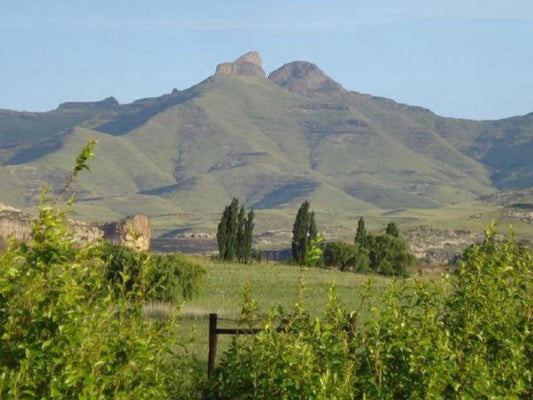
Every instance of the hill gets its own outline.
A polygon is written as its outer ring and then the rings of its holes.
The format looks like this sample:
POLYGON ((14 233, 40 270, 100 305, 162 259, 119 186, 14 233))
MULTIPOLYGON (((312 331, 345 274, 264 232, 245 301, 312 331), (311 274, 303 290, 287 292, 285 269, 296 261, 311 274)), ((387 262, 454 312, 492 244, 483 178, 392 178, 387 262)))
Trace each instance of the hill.
MULTIPOLYGON (((376 223, 391 216, 406 224, 430 220, 439 221, 456 219, 459 226, 470 211, 484 212, 488 218, 494 216, 495 204, 484 200, 505 193, 516 193, 533 187, 533 114, 496 121, 474 121, 443 118, 426 109, 397 103, 391 100, 346 90, 313 64, 301 61, 289 63, 267 75, 262 68, 259 53, 251 52, 230 63, 219 64, 214 75, 188 89, 121 105, 113 98, 88 103, 72 102, 62 104, 54 111, 35 113, 0 110, 0 200, 18 207, 29 207, 37 201, 40 187, 47 182, 59 188, 77 152, 88 139, 97 138, 98 147, 91 174, 81 178, 78 187, 80 217, 95 220, 115 219, 140 211, 153 217, 155 231, 168 232, 178 227, 183 231, 213 230, 221 210, 234 195, 258 211, 258 230, 290 229, 295 210, 304 199, 309 199, 323 227, 341 235, 353 228, 354 218, 363 213, 376 223), (454 208, 468 211, 451 216, 454 208)), ((529 232, 530 224, 518 226, 519 231, 529 232)))

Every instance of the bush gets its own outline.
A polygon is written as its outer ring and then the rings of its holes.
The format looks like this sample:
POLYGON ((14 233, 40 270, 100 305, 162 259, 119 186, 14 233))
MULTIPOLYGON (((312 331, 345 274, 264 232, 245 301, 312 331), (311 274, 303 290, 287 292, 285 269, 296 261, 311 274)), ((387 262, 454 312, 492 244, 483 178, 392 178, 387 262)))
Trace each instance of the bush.
MULTIPOLYGON (((263 330, 257 336, 236 337, 223 359, 211 383, 210 396, 219 399, 417 399, 530 399, 533 392, 533 255, 531 251, 521 248, 511 239, 505 244, 494 244, 493 231, 489 229, 486 242, 469 250, 460 266, 460 272, 454 280, 437 283, 412 280, 396 280, 382 296, 382 307, 373 309, 371 318, 366 322, 350 319, 339 304, 332 289, 322 318, 312 318, 298 302, 291 313, 273 309, 263 325, 263 330)), ((365 291, 359 295, 365 300, 369 291, 365 291)), ((351 314, 357 316, 360 309, 351 314)))
POLYGON ((129 248, 120 245, 104 244, 102 256, 107 268, 106 277, 113 287, 114 294, 124 290, 126 294, 135 294, 135 288, 144 280, 147 286, 146 293, 148 300, 173 302, 182 299, 190 299, 198 290, 201 278, 205 273, 203 267, 190 261, 184 256, 180 254, 157 254, 139 253, 129 248))
POLYGON ((406 243, 401 238, 387 234, 383 235, 368 235, 367 239, 368 243, 367 245, 369 253, 370 264, 370 268, 374 271, 380 274, 392 276, 407 276, 407 268, 414 263, 415 259, 408 251, 406 243))
POLYGON ((0 237, 0 255, 4 253, 7 249, 8 245, 6 240, 4 238, 0 237))
POLYGON ((205 269, 201 266, 190 261, 182 254, 175 253, 173 254, 152 254, 148 261, 149 268, 148 279, 150 287, 148 292, 150 300, 163 301, 174 301, 182 299, 191 299, 193 295, 197 293, 200 286, 201 279, 205 273, 205 269))
MULTIPOLYGON (((130 279, 125 275, 121 277, 126 289, 115 292, 110 286, 100 243, 78 247, 69 230, 65 211, 45 195, 39 209, 39 215, 32 223, 31 241, 26 245, 12 242, 4 255, 0 259, 0 399, 143 399, 194 398, 197 393, 197 377, 194 372, 195 361, 176 340, 176 315, 163 321, 148 320, 142 314, 142 304, 147 298, 147 282, 144 274, 139 274, 136 284, 128 286, 130 279), (116 294, 129 292, 128 296, 116 294)), ((71 185, 75 176, 83 167, 91 148, 86 148, 78 158, 76 167, 66 187, 71 185)))
POLYGON ((324 262, 326 266, 334 266, 339 267, 341 271, 352 270, 356 272, 366 272, 369 268, 369 258, 367 249, 356 244, 352 245, 342 241, 336 241, 327 243, 324 252, 324 262))

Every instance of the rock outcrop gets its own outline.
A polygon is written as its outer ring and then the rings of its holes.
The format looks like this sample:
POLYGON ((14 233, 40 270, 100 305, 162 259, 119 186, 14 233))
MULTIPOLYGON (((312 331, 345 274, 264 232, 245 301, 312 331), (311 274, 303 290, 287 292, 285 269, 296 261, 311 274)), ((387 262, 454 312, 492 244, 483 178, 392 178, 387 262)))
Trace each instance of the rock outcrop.
MULTIPOLYGON (((146 251, 150 249, 151 229, 150 221, 147 216, 140 214, 115 222, 107 223, 99 226, 75 220, 69 221, 74 239, 81 244, 91 243, 103 238, 111 243, 123 245, 139 251, 146 251)), ((0 241, 4 246, 9 239, 14 238, 15 240, 27 243, 30 239, 32 216, 12 207, 0 203, 0 241)))
MULTIPOLYGON (((32 216, 7 205, 0 203, 0 237, 3 241, 7 241, 12 238, 18 241, 27 242, 30 240, 32 216)), ((93 242, 103 237, 103 231, 93 224, 89 224, 81 221, 72 220, 69 221, 73 234, 74 239, 81 243, 88 243, 93 242)))
POLYGON ((238 58, 233 62, 227 62, 217 65, 215 75, 227 75, 250 76, 265 78, 266 74, 262 67, 262 61, 258 52, 254 51, 251 51, 238 58))
POLYGON ((104 233, 104 238, 109 242, 115 244, 120 244, 138 251, 146 251, 150 249, 151 230, 151 226, 149 218, 142 214, 138 214, 119 221, 104 224, 101 227, 104 233))
POLYGON ((484 236, 483 232, 472 232, 464 230, 441 230, 433 228, 429 226, 420 226, 418 228, 405 232, 404 236, 409 246, 410 250, 419 260, 428 264, 445 265, 455 260, 463 253, 466 248, 475 243, 483 241, 484 236))
POLYGON ((344 91, 343 87, 325 74, 319 67, 312 63, 301 61, 296 61, 284 65, 270 74, 268 79, 274 83, 292 92, 302 95, 325 94, 331 94, 344 91))

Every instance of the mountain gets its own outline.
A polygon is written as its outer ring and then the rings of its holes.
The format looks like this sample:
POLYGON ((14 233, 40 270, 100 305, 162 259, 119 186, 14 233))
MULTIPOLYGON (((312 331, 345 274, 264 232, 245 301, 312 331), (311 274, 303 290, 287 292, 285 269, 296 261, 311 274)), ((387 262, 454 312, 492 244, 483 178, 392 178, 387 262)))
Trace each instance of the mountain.
POLYGON ((260 229, 290 229, 295 210, 304 199, 309 199, 325 229, 348 229, 356 216, 361 214, 387 218, 395 213, 398 219, 406 223, 424 220, 424 213, 447 220, 453 208, 487 211, 489 217, 496 206, 483 200, 504 191, 519 192, 533 187, 533 114, 494 121, 475 121, 441 117, 424 108, 399 104, 391 100, 346 90, 312 63, 301 61, 289 63, 266 75, 258 52, 249 52, 233 62, 218 64, 214 75, 188 89, 121 105, 112 97, 96 102, 71 102, 61 104, 56 110, 40 113, 0 110, 0 201, 20 207, 28 207, 36 203, 42 184, 60 187, 79 149, 91 138, 98 139, 97 154, 91 165, 91 173, 81 177, 77 186, 80 216, 93 220, 114 219, 138 212, 151 215, 156 231, 167 232, 178 227, 184 230, 213 229, 221 209, 235 196, 258 211, 260 229))

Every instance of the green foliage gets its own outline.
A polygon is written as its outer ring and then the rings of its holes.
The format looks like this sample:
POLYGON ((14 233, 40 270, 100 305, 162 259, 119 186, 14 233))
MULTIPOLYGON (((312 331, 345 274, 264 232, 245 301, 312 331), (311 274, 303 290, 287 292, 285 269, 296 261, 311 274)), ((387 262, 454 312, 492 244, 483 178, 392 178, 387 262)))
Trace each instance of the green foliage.
POLYGON ((493 225, 488 229, 484 243, 470 248, 466 251, 460 264, 458 276, 452 283, 454 291, 452 296, 448 299, 444 321, 449 327, 460 350, 456 355, 460 361, 455 372, 458 389, 465 392, 472 398, 481 397, 483 392, 492 394, 493 398, 518 398, 525 393, 533 394, 533 253, 528 249, 520 247, 510 235, 506 242, 497 243, 495 239, 495 229, 493 225))
POLYGON ((309 266, 316 266, 322 261, 323 255, 323 248, 324 237, 320 234, 316 234, 315 237, 309 237, 307 243, 307 247, 305 253, 304 265, 309 266))
POLYGON ((68 178, 64 188, 61 194, 65 193, 70 190, 72 185, 77 178, 80 172, 84 170, 91 171, 88 165, 88 161, 94 156, 94 151, 96 144, 96 140, 91 139, 82 149, 76 158, 75 162, 75 166, 72 172, 68 178))
POLYGON ((6 240, 4 238, 0 237, 0 255, 3 254, 6 250, 8 246, 8 244, 6 240))
POLYGON ((230 205, 226 206, 220 220, 217 231, 217 239, 220 257, 222 260, 231 261, 235 259, 237 255, 237 244, 238 224, 239 202, 237 198, 233 198, 230 205))
POLYGON ((367 249, 356 244, 355 245, 340 241, 336 241, 334 242, 330 242, 326 244, 324 252, 324 262, 326 266, 337 266, 343 271, 352 270, 355 272, 366 272, 369 268, 369 258, 367 249))
POLYGON ((399 237, 399 230, 397 226, 394 222, 391 222, 387 225, 386 230, 386 234, 389 235, 396 237, 399 237))
POLYGON ((198 290, 201 278, 205 272, 201 266, 193 263, 180 254, 157 254, 139 253, 129 248, 120 245, 102 244, 102 259, 106 266, 106 277, 116 295, 135 295, 137 287, 141 284, 146 284, 146 296, 149 301, 159 301, 174 302, 185 299, 190 299, 198 290))
MULTIPOLYGON (((493 241, 493 232, 489 230, 486 242, 468 251, 457 275, 453 280, 442 283, 412 280, 394 281, 381 297, 382 307, 374 308, 372 318, 363 324, 358 318, 360 308, 348 315, 339 304, 333 287, 321 318, 312 318, 297 300, 291 313, 279 308, 271 310, 263 324, 263 330, 258 335, 236 337, 224 356, 210 387, 210 395, 218 399, 429 399, 530 399, 533 387, 533 322, 531 317, 533 300, 533 253, 520 247, 510 238, 506 243, 498 244, 493 241)), ((359 295, 362 305, 368 298, 371 283, 359 295)))
POLYGON ((244 262, 244 243, 245 235, 244 237, 245 215, 245 211, 244 206, 241 206, 238 217, 237 224, 237 235, 236 233, 237 241, 237 258, 239 262, 244 262))
POLYGON ((363 217, 359 217, 355 238, 355 243, 359 245, 361 247, 365 247, 367 244, 367 231, 365 227, 365 222, 363 217))
POLYGON ((367 232, 365 225, 364 218, 360 216, 355 237, 355 244, 351 245, 340 241, 327 243, 324 254, 324 261, 327 266, 337 266, 342 270, 352 270, 356 272, 364 272, 371 270, 382 275, 401 276, 407 276, 407 267, 413 264, 415 260, 413 255, 408 250, 407 245, 399 236, 399 231, 397 227, 393 222, 389 223, 386 229, 386 234, 382 235, 374 235, 367 232))
POLYGON ((253 210, 248 214, 248 218, 245 217, 245 210, 243 205, 239 211, 239 199, 233 198, 231 204, 225 207, 218 226, 217 233, 217 240, 220 259, 227 261, 232 261, 236 259, 240 262, 247 263, 250 258, 253 238, 254 216, 253 210))
POLYGON ((307 246, 308 235, 309 227, 309 206, 310 206, 308 201, 304 201, 300 207, 295 218, 293 226, 293 236, 291 245, 292 251, 292 260, 296 263, 303 263, 305 257, 305 253, 307 246))
POLYGON ((322 259, 323 250, 322 247, 323 237, 319 235, 315 219, 315 212, 309 212, 310 203, 306 200, 300 207, 295 218, 293 226, 293 236, 291 244, 292 254, 292 262, 303 265, 317 265, 322 259))
POLYGON ((177 253, 173 254, 151 254, 147 262, 148 266, 147 276, 148 286, 148 299, 156 301, 168 301, 172 302, 190 299, 199 291, 201 280, 206 271, 199 265, 189 260, 184 255, 177 253))
MULTIPOLYGON (((145 274, 139 273, 136 284, 117 292, 110 287, 106 263, 102 257, 104 250, 101 243, 80 246, 74 239, 68 227, 67 217, 69 208, 64 209, 48 198, 45 190, 37 218, 31 224, 31 240, 27 245, 11 242, 7 251, 0 259, 0 399, 153 399, 194 397, 198 392, 195 386, 194 361, 176 340, 176 315, 162 321, 147 320, 142 313, 142 305, 149 297, 149 286, 145 274)), ((120 276, 124 287, 129 284, 131 278, 125 272, 120 276)), ((85 164, 88 158, 80 157, 74 171, 85 164)))
POLYGON ((316 239, 318 235, 318 230, 315 219, 315 212, 313 211, 309 214, 309 218, 308 237, 311 241, 312 240, 316 239))
POLYGON ((251 258, 257 260, 259 263, 261 260, 260 251, 259 253, 259 257, 255 257, 252 251, 253 237, 253 230, 255 225, 254 221, 255 215, 253 209, 249 211, 249 212, 244 224, 243 252, 243 262, 248 263, 251 258))
POLYGON ((407 276, 407 267, 413 264, 415 260, 413 256, 408 251, 406 243, 401 239, 397 237, 386 234, 384 235, 367 235, 367 247, 369 252, 370 268, 374 271, 380 274, 386 275, 403 276, 407 276))

